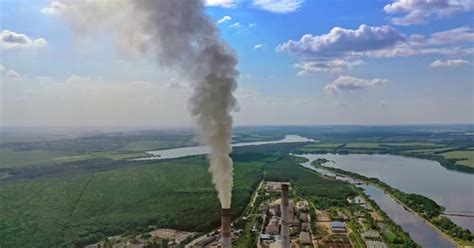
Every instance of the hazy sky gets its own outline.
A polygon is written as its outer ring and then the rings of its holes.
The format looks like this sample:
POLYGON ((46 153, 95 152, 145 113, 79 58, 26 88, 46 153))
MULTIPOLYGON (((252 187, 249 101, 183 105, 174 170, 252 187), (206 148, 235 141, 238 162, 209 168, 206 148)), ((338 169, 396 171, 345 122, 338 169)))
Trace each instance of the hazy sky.
MULTIPOLYGON (((235 50, 239 57, 240 80, 236 93, 240 110, 234 114, 236 125, 265 124, 381 124, 474 123, 474 31, 473 18, 474 4, 469 0, 412 1, 404 0, 310 0, 209 0, 206 10, 221 31, 223 37, 235 50)), ((1 125, 105 126, 189 126, 193 123, 189 113, 187 100, 192 92, 192 87, 169 69, 158 67, 151 57, 138 56, 128 53, 116 46, 116 40, 124 39, 111 27, 109 31, 78 37, 58 14, 67 6, 67 1, 32 0, 0 0, 0 55, 1 125)))

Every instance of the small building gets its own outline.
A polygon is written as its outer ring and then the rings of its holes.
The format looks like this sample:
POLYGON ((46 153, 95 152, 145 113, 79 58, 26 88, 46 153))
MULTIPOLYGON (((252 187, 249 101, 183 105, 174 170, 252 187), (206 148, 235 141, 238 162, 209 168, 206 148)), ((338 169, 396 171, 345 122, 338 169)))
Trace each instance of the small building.
POLYGON ((301 232, 300 235, 300 243, 303 245, 307 245, 311 244, 311 240, 310 233, 308 232, 301 232))
POLYGON ((347 231, 345 222, 337 221, 333 221, 330 223, 331 229, 331 231, 334 233, 345 233, 347 231))
POLYGON ((274 216, 270 219, 270 220, 268 224, 265 228, 265 233, 268 234, 275 235, 279 234, 279 221, 278 217, 274 216))
POLYGON ((308 214, 306 213, 302 213, 304 212, 300 213, 299 218, 300 221, 303 222, 307 222, 309 221, 308 214))
POLYGON ((272 235, 268 234, 262 234, 261 233, 260 238, 261 241, 266 240, 274 240, 274 237, 272 235))
POLYGON ((311 224, 308 222, 303 222, 301 225, 301 229, 304 231, 309 231, 311 228, 311 224))
POLYGON ((217 236, 212 236, 208 237, 194 244, 194 247, 197 248, 203 248, 209 245, 217 240, 218 240, 217 236))
POLYGON ((281 212, 281 209, 280 204, 276 203, 273 203, 269 205, 269 211, 272 215, 276 216, 280 216, 281 212))

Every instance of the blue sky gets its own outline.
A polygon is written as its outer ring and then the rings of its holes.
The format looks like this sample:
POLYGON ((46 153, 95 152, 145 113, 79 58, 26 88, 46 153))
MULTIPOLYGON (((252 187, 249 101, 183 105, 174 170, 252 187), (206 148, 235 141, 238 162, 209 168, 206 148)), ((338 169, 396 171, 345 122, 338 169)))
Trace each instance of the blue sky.
MULTIPOLYGON (((239 104, 239 111, 234 113, 236 125, 273 124, 410 124, 435 123, 474 123, 473 57, 474 49, 473 5, 470 1, 456 0, 422 1, 415 2, 402 0, 372 1, 314 0, 208 0, 206 11, 220 31, 223 39, 234 49, 239 58, 239 87, 235 94, 239 104)), ((0 0, 1 125, 11 125, 164 126, 187 126, 193 123, 188 110, 187 100, 193 88, 171 70, 156 65, 153 59, 124 52, 116 44, 121 37, 115 33, 113 24, 100 32, 77 35, 61 13, 62 8, 71 2, 66 0, 57 2, 46 0, 0 0)))

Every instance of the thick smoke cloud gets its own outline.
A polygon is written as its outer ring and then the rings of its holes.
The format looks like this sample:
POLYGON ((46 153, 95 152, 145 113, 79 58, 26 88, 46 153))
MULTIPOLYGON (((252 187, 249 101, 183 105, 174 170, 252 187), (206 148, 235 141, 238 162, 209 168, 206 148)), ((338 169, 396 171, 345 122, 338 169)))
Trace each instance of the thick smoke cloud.
POLYGON ((104 28, 117 30, 119 35, 118 44, 121 48, 130 49, 145 55, 152 54, 160 65, 167 66, 175 70, 185 79, 193 83, 195 92, 189 102, 192 113, 195 117, 200 128, 202 143, 211 147, 211 152, 209 156, 210 170, 215 185, 223 208, 229 208, 231 204, 231 192, 233 184, 233 170, 232 161, 229 155, 231 151, 232 111, 237 105, 233 93, 237 85, 236 81, 238 74, 236 69, 237 61, 236 55, 223 43, 213 22, 204 12, 204 2, 199 0, 85 0, 83 1, 62 1, 59 14, 66 19, 77 32, 82 35, 93 31, 102 32, 104 28))

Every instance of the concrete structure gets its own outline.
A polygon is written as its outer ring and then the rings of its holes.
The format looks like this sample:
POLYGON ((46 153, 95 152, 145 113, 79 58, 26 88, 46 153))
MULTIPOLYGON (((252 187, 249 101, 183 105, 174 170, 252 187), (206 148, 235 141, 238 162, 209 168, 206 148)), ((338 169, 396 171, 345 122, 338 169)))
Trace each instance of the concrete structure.
POLYGON ((222 209, 221 216, 221 239, 223 246, 223 248, 230 248, 232 247, 231 228, 231 209, 222 209))
POLYGON ((345 233, 347 231, 346 228, 346 224, 344 222, 338 221, 333 221, 330 223, 331 229, 331 231, 334 233, 345 233))
POLYGON ((312 243, 311 240, 310 233, 308 232, 301 232, 300 235, 300 241, 301 245, 310 245, 312 243))
POLYGON ((281 214, 282 218, 281 225, 281 230, 282 248, 290 248, 289 227, 289 198, 288 193, 289 185, 287 184, 282 184, 281 187, 282 193, 281 197, 282 201, 281 207, 282 209, 281 214))
POLYGON ((279 221, 277 216, 273 216, 270 220, 268 224, 265 228, 265 232, 266 234, 277 235, 279 232, 279 221))

